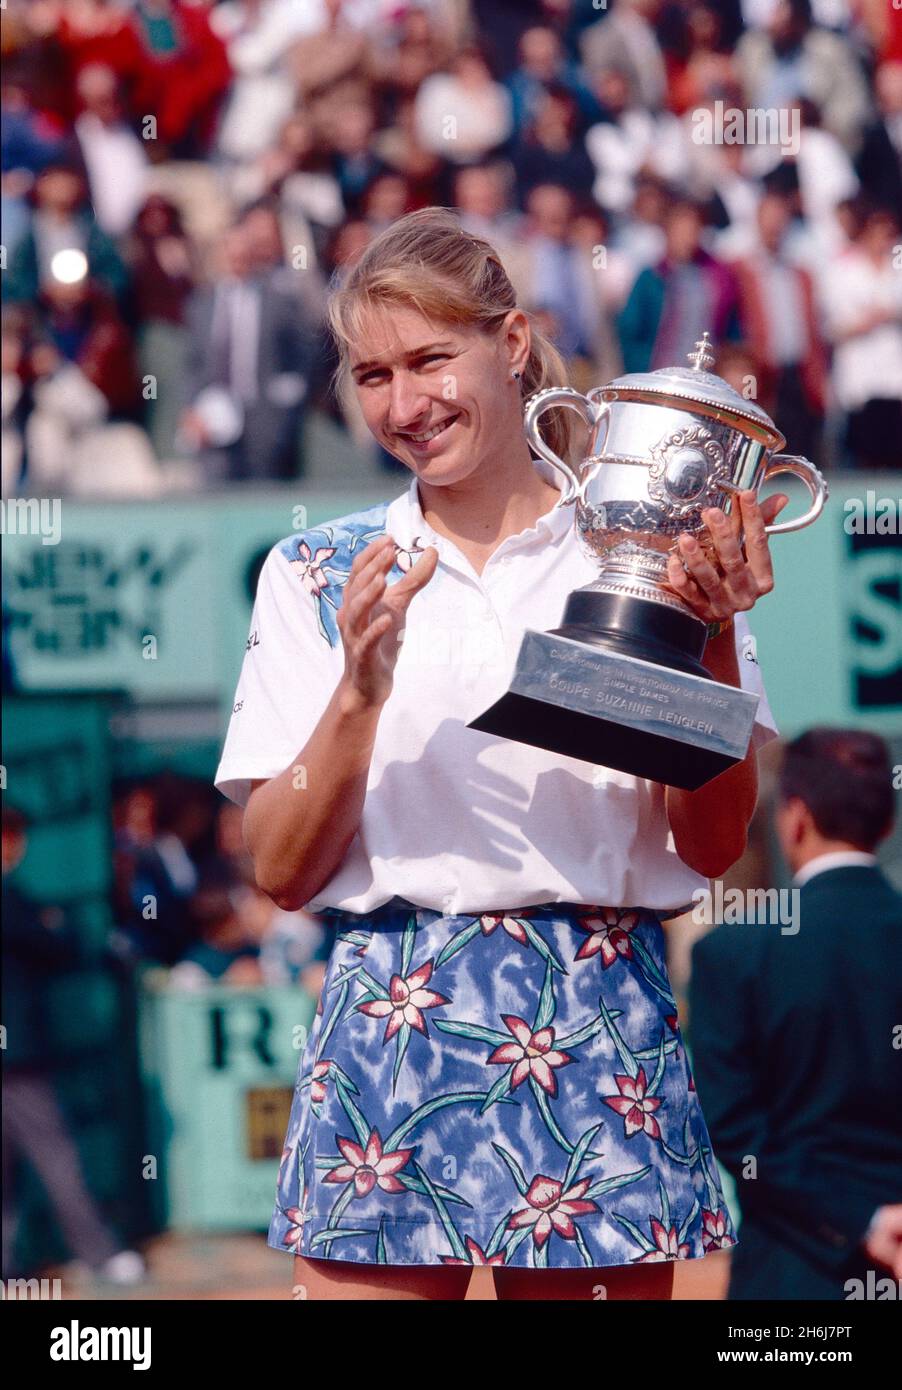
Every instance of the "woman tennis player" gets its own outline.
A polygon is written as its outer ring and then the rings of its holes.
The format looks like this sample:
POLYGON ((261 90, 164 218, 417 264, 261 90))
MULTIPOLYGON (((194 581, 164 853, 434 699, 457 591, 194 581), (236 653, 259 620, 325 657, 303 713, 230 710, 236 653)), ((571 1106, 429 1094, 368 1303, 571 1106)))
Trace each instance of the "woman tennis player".
MULTIPOLYGON (((295 1256, 295 1282, 309 1299, 463 1299, 473 1265, 491 1266, 499 1299, 670 1298, 675 1260, 697 1258, 736 1242, 703 1114, 694 1089, 666 968, 663 924, 740 856, 757 797, 756 748, 776 734, 756 663, 739 657, 748 609, 774 585, 765 527, 787 499, 741 495, 742 549, 734 520, 708 512, 720 565, 711 565, 687 536, 670 559, 670 584, 714 630, 703 658, 712 677, 762 694, 748 758, 693 794, 466 728, 466 724, 506 690, 524 629, 555 628, 569 593, 598 576, 580 547, 556 471, 531 457, 523 427, 524 397, 566 380, 563 361, 522 310, 493 247, 465 233, 452 210, 431 207, 403 218, 374 240, 329 303, 341 359, 373 436, 412 471, 408 490, 393 501, 305 528, 274 545, 261 570, 248 645, 215 785, 245 808, 244 828, 259 884, 280 907, 321 913, 335 935, 318 1009, 302 1051, 268 1243, 295 1256)), ((547 442, 561 456, 575 444, 557 412, 547 442)))

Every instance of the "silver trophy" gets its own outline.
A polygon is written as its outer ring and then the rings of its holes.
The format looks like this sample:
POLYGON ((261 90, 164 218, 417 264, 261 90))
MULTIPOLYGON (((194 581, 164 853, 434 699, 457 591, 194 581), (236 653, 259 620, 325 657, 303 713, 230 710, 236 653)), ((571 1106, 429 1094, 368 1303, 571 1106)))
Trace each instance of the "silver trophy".
POLYGON ((679 787, 696 789, 747 755, 759 697, 713 680, 701 663, 708 627, 668 585, 667 558, 682 531, 693 535, 714 562, 713 541, 701 517, 705 507, 717 506, 729 515, 739 491, 756 489, 781 472, 800 477, 812 496, 805 515, 767 526, 768 535, 798 531, 819 517, 829 493, 824 478, 810 460, 779 452, 787 442, 768 415, 709 370, 714 358, 707 331, 688 358, 692 366, 625 375, 584 395, 569 387, 538 391, 526 404, 525 429, 531 448, 564 476, 561 504, 573 505, 578 542, 598 566, 598 579, 569 595, 560 627, 546 633, 525 631, 509 692, 467 726, 679 787), (556 405, 575 409, 590 429, 589 453, 575 469, 549 449, 537 427, 543 413, 556 405))

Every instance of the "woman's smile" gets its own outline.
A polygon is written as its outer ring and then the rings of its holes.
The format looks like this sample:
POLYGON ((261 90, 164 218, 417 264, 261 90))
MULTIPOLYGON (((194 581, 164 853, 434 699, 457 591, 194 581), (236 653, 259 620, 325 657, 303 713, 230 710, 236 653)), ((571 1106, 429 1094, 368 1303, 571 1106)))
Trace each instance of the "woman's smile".
POLYGON ((460 417, 460 411, 456 414, 448 417, 427 431, 416 433, 398 432, 398 437, 417 454, 430 455, 438 451, 443 445, 450 429, 460 417))

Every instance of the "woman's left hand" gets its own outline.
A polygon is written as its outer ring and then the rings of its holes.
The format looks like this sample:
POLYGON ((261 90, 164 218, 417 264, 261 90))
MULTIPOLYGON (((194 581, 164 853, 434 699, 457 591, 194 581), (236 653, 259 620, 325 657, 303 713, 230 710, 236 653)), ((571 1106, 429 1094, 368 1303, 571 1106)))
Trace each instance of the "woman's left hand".
POLYGON ((678 550, 668 556, 668 583, 704 622, 729 622, 737 611, 750 610, 759 597, 771 591, 775 585, 766 526, 771 523, 789 500, 785 494, 772 495, 759 505, 755 491, 747 490, 737 495, 738 506, 733 506, 730 518, 719 508, 706 508, 701 515, 712 537, 717 563, 712 563, 697 540, 683 532, 678 539, 678 550), (744 534, 744 547, 739 540, 740 526, 744 534))

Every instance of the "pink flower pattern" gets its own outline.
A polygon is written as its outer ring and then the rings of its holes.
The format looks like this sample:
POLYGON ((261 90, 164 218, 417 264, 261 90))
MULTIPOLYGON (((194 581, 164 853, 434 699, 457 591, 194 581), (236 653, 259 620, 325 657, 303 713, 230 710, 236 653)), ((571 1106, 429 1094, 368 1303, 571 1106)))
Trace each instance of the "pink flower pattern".
POLYGON ((575 1060, 571 1055, 553 1048, 554 1029, 549 1026, 534 1032, 524 1020, 515 1016, 506 1015, 501 1019, 514 1037, 515 1041, 503 1044, 496 1048, 487 1060, 491 1063, 513 1064, 511 1086, 514 1090, 531 1075, 549 1095, 557 1095, 557 1084, 553 1069, 566 1065, 575 1060))
POLYGON ((413 1151, 406 1149, 385 1153, 378 1130, 372 1130, 364 1148, 351 1139, 336 1136, 336 1143, 346 1162, 335 1167, 326 1174, 324 1181, 330 1183, 352 1183, 355 1195, 361 1198, 366 1196, 377 1186, 383 1191, 394 1194, 406 1192, 405 1185, 394 1175, 405 1167, 413 1151))
POLYGON ((620 956, 629 960, 632 956, 632 948, 629 935, 639 923, 639 915, 635 912, 620 913, 617 909, 603 908, 600 915, 581 918, 578 924, 580 929, 588 933, 588 939, 583 942, 574 959, 583 960, 600 953, 603 968, 608 969, 620 956))
POLYGON ((312 595, 319 596, 330 582, 321 567, 336 554, 336 547, 321 547, 313 552, 303 540, 298 547, 298 558, 291 561, 291 566, 300 579, 306 591, 312 595))
POLYGON ((594 1200, 586 1200, 584 1196, 590 1185, 589 1179, 583 1179, 564 1192, 561 1182, 540 1174, 533 1179, 526 1194, 527 1207, 519 1209, 511 1216, 509 1224, 512 1230, 531 1226, 533 1243, 541 1249, 554 1231, 565 1240, 575 1240, 577 1229, 573 1218, 599 1209, 594 1200))
POLYGON ((383 1041, 388 1043, 405 1022, 425 1035, 427 1031, 423 1010, 435 1008, 450 1002, 445 996, 425 988, 432 975, 433 961, 427 961, 406 979, 399 975, 393 975, 390 984, 390 998, 361 1003, 358 1007, 360 1012, 376 1018, 387 1017, 388 1021, 383 1041))
POLYGON ((604 1097, 604 1102, 624 1118, 624 1129, 627 1137, 644 1132, 654 1139, 661 1139, 661 1130, 653 1112, 661 1106, 661 1099, 647 1094, 647 1080, 644 1068, 640 1066, 636 1078, 615 1073, 614 1079, 620 1091, 620 1095, 604 1097))

